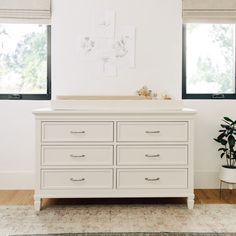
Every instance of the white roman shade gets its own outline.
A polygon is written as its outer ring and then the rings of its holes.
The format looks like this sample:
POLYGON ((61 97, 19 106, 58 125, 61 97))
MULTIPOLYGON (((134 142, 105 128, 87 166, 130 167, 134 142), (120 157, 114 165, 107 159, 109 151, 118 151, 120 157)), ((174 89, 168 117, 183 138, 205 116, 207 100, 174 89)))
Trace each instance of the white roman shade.
POLYGON ((42 22, 46 23, 50 23, 51 17, 51 0, 0 0, 0 16, 1 22, 5 21, 6 22, 19 22, 17 21, 23 22, 21 21, 41 23, 42 22))
POLYGON ((186 24, 188 22, 192 22, 219 23, 236 23, 236 0, 182 0, 183 2, 183 20, 186 24))

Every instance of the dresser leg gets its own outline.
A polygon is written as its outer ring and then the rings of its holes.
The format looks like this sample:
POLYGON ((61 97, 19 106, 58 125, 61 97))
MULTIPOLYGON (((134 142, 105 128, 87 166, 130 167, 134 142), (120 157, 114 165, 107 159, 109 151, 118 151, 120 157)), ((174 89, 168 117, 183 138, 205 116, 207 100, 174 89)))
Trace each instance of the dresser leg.
POLYGON ((42 199, 37 197, 35 197, 34 200, 34 207, 36 211, 40 211, 42 206, 42 199))
POLYGON ((194 196, 190 196, 192 197, 188 197, 187 200, 187 205, 188 209, 193 209, 194 205, 194 196))

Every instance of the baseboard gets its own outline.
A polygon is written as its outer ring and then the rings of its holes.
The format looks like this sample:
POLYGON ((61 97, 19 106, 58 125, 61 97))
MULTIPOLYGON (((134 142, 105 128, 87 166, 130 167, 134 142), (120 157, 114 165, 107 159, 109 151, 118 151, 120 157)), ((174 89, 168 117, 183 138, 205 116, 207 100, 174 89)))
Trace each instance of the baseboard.
MULTIPOLYGON (((7 190, 19 189, 17 190, 24 189, 34 189, 34 182, 35 178, 34 176, 34 172, 0 172, 0 189, 2 190, 6 189, 7 190)), ((194 177, 194 188, 197 189, 218 189, 219 185, 218 172, 210 172, 196 171, 194 177)), ((224 184, 223 187, 226 188, 228 187, 227 184, 224 184)))
MULTIPOLYGON (((194 188, 197 189, 218 189, 220 185, 220 182, 218 176, 218 172, 213 172, 199 171, 195 171, 194 178, 194 188)), ((222 188, 226 188, 228 187, 227 184, 223 184, 222 188)))
POLYGON ((19 190, 23 189, 26 190, 30 189, 34 189, 34 183, 35 181, 34 172, 30 172, 26 171, 28 172, 0 172, 0 189, 3 190, 19 190))

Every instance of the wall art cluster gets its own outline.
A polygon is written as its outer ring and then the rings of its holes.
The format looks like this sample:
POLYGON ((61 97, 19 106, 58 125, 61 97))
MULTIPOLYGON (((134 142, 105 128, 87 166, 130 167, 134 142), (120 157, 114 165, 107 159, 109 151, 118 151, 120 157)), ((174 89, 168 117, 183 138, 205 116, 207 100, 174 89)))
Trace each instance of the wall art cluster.
POLYGON ((94 13, 93 33, 87 34, 79 37, 79 51, 80 59, 86 61, 96 61, 101 67, 102 74, 105 76, 116 77, 118 68, 135 68, 135 39, 136 35, 134 26, 116 26, 116 14, 114 10, 97 9, 94 13))

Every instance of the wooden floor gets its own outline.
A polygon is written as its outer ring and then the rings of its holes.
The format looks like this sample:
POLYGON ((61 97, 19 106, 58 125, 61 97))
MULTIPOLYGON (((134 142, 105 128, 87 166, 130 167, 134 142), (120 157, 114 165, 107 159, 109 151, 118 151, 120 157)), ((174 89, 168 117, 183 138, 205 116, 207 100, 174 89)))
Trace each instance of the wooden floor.
MULTIPOLYGON (((44 199, 43 205, 60 205, 83 204, 135 204, 142 203, 140 204, 166 203, 170 204, 185 203, 187 199, 175 198, 153 198, 151 199, 44 199)), ((205 190, 207 189, 196 189, 195 192, 195 204, 236 204, 236 190, 231 191, 226 189, 222 190, 221 198, 218 189, 205 190)), ((7 190, 2 190, 0 193, 0 205, 33 205, 33 191, 29 190, 11 190, 13 191, 7 190)))

